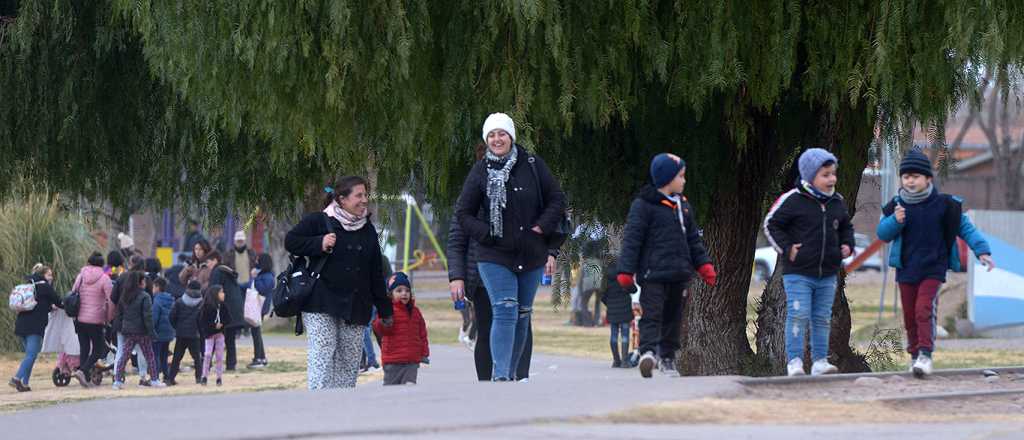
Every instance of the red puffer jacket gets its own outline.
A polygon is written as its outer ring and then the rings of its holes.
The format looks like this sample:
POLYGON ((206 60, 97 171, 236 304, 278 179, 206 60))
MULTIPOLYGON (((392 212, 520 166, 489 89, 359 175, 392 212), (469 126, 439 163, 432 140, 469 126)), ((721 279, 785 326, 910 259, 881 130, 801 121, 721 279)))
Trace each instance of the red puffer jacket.
POLYGON ((407 306, 396 300, 393 301, 394 321, 392 327, 385 327, 381 319, 376 319, 373 323, 374 330, 382 336, 381 344, 382 364, 416 364, 429 355, 429 349, 427 331, 424 318, 412 299, 407 306))

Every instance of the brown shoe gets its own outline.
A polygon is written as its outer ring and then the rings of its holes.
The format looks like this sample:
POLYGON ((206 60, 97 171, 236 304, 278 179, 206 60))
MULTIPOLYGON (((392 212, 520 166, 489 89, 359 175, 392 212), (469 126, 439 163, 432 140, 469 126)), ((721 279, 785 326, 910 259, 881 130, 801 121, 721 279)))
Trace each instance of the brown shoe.
POLYGON ((90 388, 91 384, 86 377, 83 371, 77 370, 72 374, 77 380, 83 388, 90 388))

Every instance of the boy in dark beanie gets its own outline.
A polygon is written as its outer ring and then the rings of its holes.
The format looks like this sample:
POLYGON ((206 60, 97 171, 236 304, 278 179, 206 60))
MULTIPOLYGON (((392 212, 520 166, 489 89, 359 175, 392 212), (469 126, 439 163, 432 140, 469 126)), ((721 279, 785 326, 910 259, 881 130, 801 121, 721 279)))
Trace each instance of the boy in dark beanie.
POLYGON ((947 270, 961 271, 960 257, 956 244, 957 237, 963 239, 990 272, 995 266, 988 243, 962 210, 962 198, 941 193, 934 187, 931 162, 920 150, 914 149, 907 153, 900 165, 901 187, 897 196, 882 208, 883 217, 877 228, 877 236, 883 241, 892 242, 888 264, 896 269, 896 278, 900 289, 908 349, 912 357, 910 369, 918 378, 931 374, 936 321, 937 293, 945 278, 947 270))
POLYGON ((676 375, 675 355, 680 346, 680 323, 683 315, 684 293, 695 272, 699 273, 706 284, 713 287, 716 283, 716 273, 703 244, 700 230, 695 220, 691 207, 682 195, 685 185, 685 162, 677 156, 663 152, 653 159, 650 166, 651 184, 640 190, 630 209, 625 228, 617 278, 619 285, 629 293, 636 292, 637 287, 643 287, 640 296, 641 319, 639 324, 641 357, 639 365, 642 377, 649 378, 656 363, 665 374, 676 375))
POLYGON ((429 363, 429 345, 425 321, 412 296, 411 283, 407 275, 401 271, 392 276, 388 287, 393 303, 393 325, 385 326, 380 318, 373 322, 374 331, 381 335, 381 350, 384 373, 383 385, 399 385, 416 383, 420 363, 429 363))
POLYGON ((782 255, 783 282, 787 303, 785 340, 787 357, 787 375, 792 376, 804 375, 805 336, 809 327, 812 365, 811 375, 833 374, 839 370, 828 361, 830 326, 838 273, 842 265, 842 260, 852 254, 855 247, 853 227, 843 197, 835 191, 837 159, 832 153, 820 148, 810 148, 801 155, 798 162, 800 178, 795 187, 778 198, 766 215, 763 226, 765 235, 776 251, 782 255))

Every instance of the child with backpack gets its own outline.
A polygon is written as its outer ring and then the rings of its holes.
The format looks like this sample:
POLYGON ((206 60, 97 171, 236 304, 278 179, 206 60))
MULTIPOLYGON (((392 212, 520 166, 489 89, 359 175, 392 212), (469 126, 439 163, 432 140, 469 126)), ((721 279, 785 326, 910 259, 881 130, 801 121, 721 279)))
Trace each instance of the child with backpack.
MULTIPOLYGON (((175 331, 170 320, 170 312, 175 301, 172 295, 167 290, 168 280, 158 275, 153 281, 153 313, 155 329, 153 348, 157 362, 157 370, 163 377, 165 384, 168 378, 168 360, 170 343, 175 339, 175 331)), ((159 379, 159 375, 152 378, 159 379)))
POLYGON ((995 266, 987 240, 963 212, 961 197, 940 193, 934 185, 931 162, 921 151, 914 149, 905 156, 900 165, 901 187, 897 196, 882 208, 883 217, 877 228, 878 238, 891 244, 888 264, 896 269, 896 280, 899 285, 907 340, 907 349, 911 356, 910 371, 919 378, 931 374, 934 345, 938 291, 945 278, 947 270, 961 271, 961 266, 957 238, 962 238, 990 272, 995 266))
MULTIPOLYGON (((145 359, 149 372, 150 377, 149 386, 160 388, 166 386, 158 378, 156 359, 153 350, 154 323, 151 296, 145 291, 146 281, 143 272, 133 271, 128 273, 123 288, 123 292, 117 304, 117 313, 114 326, 124 337, 123 349, 128 350, 137 345, 145 359)), ((115 381, 112 388, 119 391, 124 385, 124 371, 130 356, 126 353, 118 358, 115 371, 115 381)))
POLYGON ((642 315, 639 325, 641 358, 639 364, 641 376, 650 379, 656 363, 662 372, 671 376, 676 375, 675 356, 680 346, 680 325, 683 314, 684 292, 696 271, 708 286, 715 286, 717 275, 703 244, 700 231, 690 205, 682 195, 685 185, 685 162, 678 156, 663 152, 653 159, 650 166, 651 185, 645 186, 633 202, 627 218, 618 270, 617 283, 629 293, 636 292, 637 286, 641 287, 640 306, 642 315))
POLYGON ((391 385, 416 384, 419 363, 429 363, 429 346, 425 321, 412 296, 411 283, 406 274, 399 272, 394 274, 390 282, 389 291, 392 298, 394 313, 392 326, 385 326, 380 318, 376 319, 373 324, 375 332, 382 335, 381 348, 384 373, 384 386, 391 385))
POLYGON ((785 338, 788 376, 805 375, 803 359, 806 333, 809 325, 812 364, 811 375, 834 374, 839 370, 828 361, 829 333, 838 272, 842 266, 842 260, 852 254, 855 248, 854 231, 843 197, 835 191, 837 159, 832 153, 820 148, 811 148, 801 154, 798 163, 800 178, 795 187, 778 198, 769 211, 763 223, 764 233, 777 252, 783 255, 783 282, 787 300, 787 310, 785 338))
POLYGON ((607 308, 606 317, 610 327, 610 346, 613 359, 612 368, 629 368, 634 367, 629 358, 631 323, 634 319, 630 295, 623 290, 617 283, 616 269, 617 263, 612 261, 607 266, 604 272, 607 286, 601 297, 601 301, 607 308))
POLYGON ((203 361, 201 345, 204 341, 200 338, 199 317, 203 301, 200 282, 196 280, 190 280, 181 298, 175 301, 169 314, 169 320, 176 334, 175 346, 168 375, 165 382, 168 386, 175 386, 177 375, 180 369, 180 364, 187 350, 193 361, 193 366, 196 384, 200 384, 203 376, 203 361))
POLYGON ((203 372, 200 384, 206 387, 214 355, 216 355, 215 371, 217 375, 216 386, 223 386, 222 378, 225 367, 225 328, 233 323, 233 318, 225 301, 225 293, 223 287, 215 284, 206 288, 204 292, 204 301, 199 319, 201 331, 205 340, 205 348, 203 358, 203 372))

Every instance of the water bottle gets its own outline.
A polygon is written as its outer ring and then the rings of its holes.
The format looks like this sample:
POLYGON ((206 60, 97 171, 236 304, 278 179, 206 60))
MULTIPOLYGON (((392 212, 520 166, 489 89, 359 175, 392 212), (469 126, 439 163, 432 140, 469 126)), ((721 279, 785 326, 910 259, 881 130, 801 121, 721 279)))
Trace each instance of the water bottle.
POLYGON ((459 299, 454 302, 454 309, 462 311, 461 310, 465 309, 466 305, 466 303, 464 299, 459 299))

